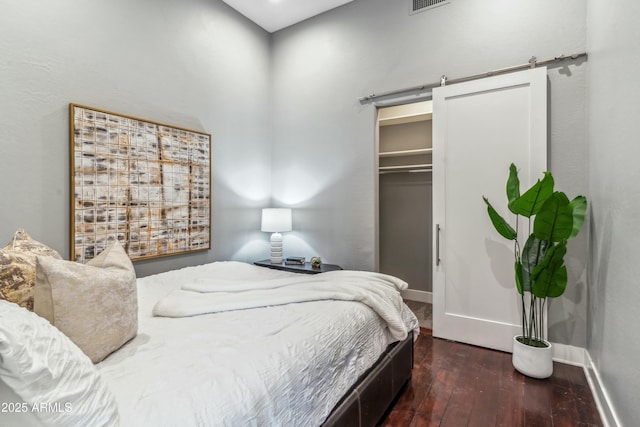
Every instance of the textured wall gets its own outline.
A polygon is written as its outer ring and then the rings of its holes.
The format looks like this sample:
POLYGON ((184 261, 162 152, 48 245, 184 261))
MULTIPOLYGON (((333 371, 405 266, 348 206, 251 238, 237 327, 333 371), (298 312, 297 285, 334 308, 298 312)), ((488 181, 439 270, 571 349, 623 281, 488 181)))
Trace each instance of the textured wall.
POLYGON ((68 257, 69 251, 69 167, 68 104, 72 102, 192 129, 212 134, 212 248, 210 252, 136 263, 137 273, 142 275, 217 259, 254 259, 265 254, 268 245, 259 229, 260 208, 270 201, 271 148, 268 106, 270 61, 269 35, 220 1, 202 0, 138 0, 90 1, 0 0, 0 183, 0 244, 8 241, 18 227, 23 227, 35 238, 45 242, 68 257))
MULTIPOLYGON (((0 242, 20 226, 66 255, 69 247, 68 102, 75 102, 211 133, 213 137, 213 249, 206 253, 136 263, 140 275, 218 259, 252 260, 268 253, 267 238, 259 231, 259 208, 269 205, 272 187, 274 205, 294 206, 294 231, 285 235, 285 250, 298 255, 317 255, 348 268, 375 269, 374 106, 359 104, 358 96, 439 80, 443 73, 453 78, 526 62, 531 55, 546 58, 585 50, 585 6, 583 1, 460 1, 409 17, 406 2, 382 0, 359 0, 270 36, 219 1, 88 1, 0 0, 0 180, 0 242)), ((571 194, 586 192, 585 110, 585 63, 550 69, 550 167, 562 189, 571 194)), ((572 242, 569 256, 571 289, 550 307, 551 340, 585 346, 586 300, 585 277, 586 233, 572 242)))
POLYGON ((588 5, 588 48, 590 53, 588 86, 589 106, 589 184, 591 225, 589 262, 589 331, 587 348, 613 403, 621 425, 630 426, 638 425, 640 414, 638 399, 640 395, 640 368, 637 362, 640 346, 637 324, 640 289, 638 281, 640 274, 640 224, 636 213, 640 210, 640 179, 638 135, 640 131, 638 100, 640 96, 640 26, 640 6, 636 1, 628 0, 613 3, 600 0, 589 0, 588 5))
MULTIPOLYGON (((350 268, 375 269, 375 205, 374 106, 359 104, 358 98, 368 94, 439 81, 442 74, 455 78, 524 63, 533 55, 543 59, 585 50, 586 5, 583 1, 534 1, 478 0, 454 1, 447 5, 409 16, 407 1, 358 0, 273 35, 274 150, 273 155, 273 196, 276 203, 294 207, 294 232, 285 235, 285 248, 302 255, 318 254, 328 261, 350 268)), ((586 63, 572 63, 549 69, 550 105, 550 167, 560 188, 570 195, 586 193, 585 98, 586 63)), ((550 340, 585 347, 586 338, 586 286, 585 281, 586 237, 585 233, 572 243, 567 261, 570 266, 570 288, 564 297, 552 303, 550 309, 550 340)), ((508 165, 486 165, 490 167, 503 167, 508 171, 508 165)))

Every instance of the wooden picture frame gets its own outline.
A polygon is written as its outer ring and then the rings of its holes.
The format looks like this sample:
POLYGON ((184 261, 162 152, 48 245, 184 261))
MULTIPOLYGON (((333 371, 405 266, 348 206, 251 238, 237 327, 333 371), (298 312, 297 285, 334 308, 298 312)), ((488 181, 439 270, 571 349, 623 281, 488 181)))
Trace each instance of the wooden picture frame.
POLYGON ((121 243, 133 261, 207 250, 211 249, 211 135, 200 132, 72 103, 69 107, 70 122, 71 206, 71 232, 70 259, 84 263, 97 255, 116 239, 121 243))

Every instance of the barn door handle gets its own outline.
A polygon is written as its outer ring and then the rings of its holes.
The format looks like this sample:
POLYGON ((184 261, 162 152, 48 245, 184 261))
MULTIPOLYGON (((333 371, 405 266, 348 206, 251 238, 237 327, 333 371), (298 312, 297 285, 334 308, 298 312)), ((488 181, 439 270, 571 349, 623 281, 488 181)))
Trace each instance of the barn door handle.
POLYGON ((440 231, 441 229, 439 224, 436 224, 436 266, 439 266, 440 262, 440 231))

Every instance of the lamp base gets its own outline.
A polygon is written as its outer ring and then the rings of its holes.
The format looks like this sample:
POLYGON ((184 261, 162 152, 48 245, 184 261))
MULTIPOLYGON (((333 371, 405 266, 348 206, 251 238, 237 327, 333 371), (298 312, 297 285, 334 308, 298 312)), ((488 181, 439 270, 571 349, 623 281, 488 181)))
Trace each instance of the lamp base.
POLYGON ((272 264, 281 264, 283 259, 283 242, 282 244, 283 239, 281 233, 276 232, 271 235, 271 240, 270 259, 272 264))

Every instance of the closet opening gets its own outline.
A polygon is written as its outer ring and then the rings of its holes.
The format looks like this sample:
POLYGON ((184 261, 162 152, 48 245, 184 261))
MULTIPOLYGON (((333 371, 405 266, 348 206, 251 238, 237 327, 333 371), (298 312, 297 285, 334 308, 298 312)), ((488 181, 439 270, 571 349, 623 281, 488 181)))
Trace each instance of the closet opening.
POLYGON ((409 283, 409 289, 403 292, 403 298, 417 315, 423 327, 431 328, 431 309, 433 284, 432 205, 432 100, 378 108, 377 113, 377 226, 377 259, 378 271, 399 277, 409 283))

